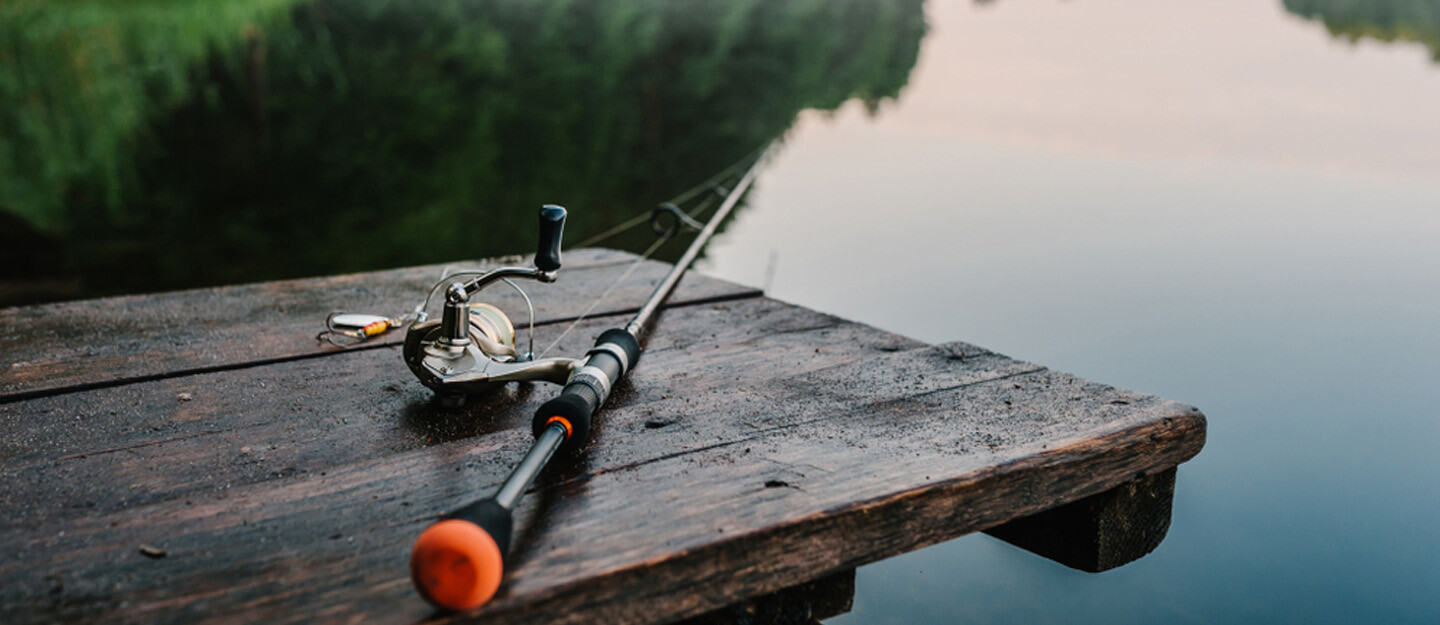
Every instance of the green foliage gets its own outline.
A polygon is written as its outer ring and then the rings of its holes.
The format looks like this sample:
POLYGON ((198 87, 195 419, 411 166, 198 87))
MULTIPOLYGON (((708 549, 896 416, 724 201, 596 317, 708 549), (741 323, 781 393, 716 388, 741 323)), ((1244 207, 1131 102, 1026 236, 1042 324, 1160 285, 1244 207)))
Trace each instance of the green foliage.
MULTIPOLYGON (((569 241, 594 233, 702 179, 786 130, 803 108, 832 109, 855 97, 873 104, 898 94, 913 66, 924 31, 922 0, 879 2, 871 0, 597 0, 570 2, 447 0, 315 0, 294 6, 282 19, 260 22, 262 2, 208 27, 210 40, 166 57, 164 70, 113 69, 104 73, 143 93, 125 120, 77 120, 84 98, 64 91, 65 105, 35 104, 31 125, 104 124, 105 157, 90 162, 54 147, 28 164, 3 170, 5 184, 40 179, 18 167, 54 172, 21 203, 7 190, 0 205, 65 233, 70 262, 87 281, 126 291, 347 271, 531 250, 537 206, 557 202, 572 208, 569 241)), ((128 48, 163 51, 164 30, 185 30, 180 19, 205 20, 186 3, 149 3, 176 9, 176 16, 143 20, 105 3, 92 2, 112 22, 153 26, 158 33, 130 35, 128 48)), ((45 67, 69 62, 64 44, 45 43, 53 52, 27 80, 43 80, 45 67)), ((141 52, 128 53, 115 63, 142 63, 141 52)), ((74 25, 47 30, 62 40, 74 25)), ((58 22, 66 18, 30 9, 58 22)))
POLYGON ((1440 0, 1284 0, 1284 6, 1290 12, 1308 18, 1322 21, 1332 35, 1354 41, 1365 38, 1388 42, 1407 41, 1422 43, 1428 47, 1435 61, 1440 63, 1440 0))
POLYGON ((189 69, 213 50, 232 50, 248 31, 261 27, 295 0, 244 0, 216 3, 193 0, 132 0, 125 2, 15 0, 0 4, 0 206, 52 231, 65 227, 64 203, 70 194, 95 196, 112 208, 120 208, 125 187, 135 182, 127 162, 147 122, 190 96, 189 69))

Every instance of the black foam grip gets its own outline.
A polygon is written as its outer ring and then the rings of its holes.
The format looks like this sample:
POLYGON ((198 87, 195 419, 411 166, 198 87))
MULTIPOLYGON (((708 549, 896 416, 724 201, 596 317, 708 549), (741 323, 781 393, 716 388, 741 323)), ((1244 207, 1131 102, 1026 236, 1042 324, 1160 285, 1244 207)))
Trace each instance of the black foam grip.
POLYGON ((539 243, 535 258, 535 266, 542 271, 555 271, 561 267, 561 241, 563 234, 563 229, 567 213, 564 208, 556 205, 545 205, 540 212, 539 243))
POLYGON ((473 523, 487 532, 496 542, 504 558, 508 560, 509 549, 513 527, 513 517, 511 512, 501 506, 493 499, 484 499, 469 504, 446 516, 445 519, 459 519, 473 523))
POLYGON ((563 418, 571 424, 571 432, 559 449, 559 453, 572 454, 579 450, 588 439, 592 417, 598 408, 599 399, 589 387, 584 385, 569 385, 559 396, 546 402, 537 411, 532 422, 532 431, 537 438, 544 432, 551 417, 558 416, 563 418))
MULTIPOLYGON (((641 352, 638 340, 628 332, 619 328, 612 328, 602 333, 596 342, 596 346, 611 343, 621 347, 627 356, 628 365, 621 375, 635 367, 638 362, 641 352)), ((611 381, 618 384, 619 379, 611 381)))

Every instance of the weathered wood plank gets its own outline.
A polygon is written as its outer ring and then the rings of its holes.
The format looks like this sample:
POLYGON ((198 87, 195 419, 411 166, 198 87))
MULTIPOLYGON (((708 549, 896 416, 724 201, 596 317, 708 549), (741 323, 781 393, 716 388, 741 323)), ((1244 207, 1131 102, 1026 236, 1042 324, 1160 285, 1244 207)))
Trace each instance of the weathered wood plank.
MULTIPOLYGON (((513 571, 497 601, 481 613, 487 622, 655 622, 697 614, 807 579, 988 527, 1114 487, 1140 473, 1172 467, 1203 445, 1203 418, 1187 407, 1081 380, 961 344, 931 348, 859 343, 838 319, 796 315, 791 326, 770 323, 782 306, 762 299, 667 311, 651 351, 604 417, 587 454, 549 474, 523 510, 513 571), (758 358, 787 343, 810 346, 808 357, 758 358)), ((341 455, 328 470, 299 472, 225 488, 216 483, 139 503, 111 503, 96 513, 39 515, 30 529, 8 530, 0 549, 17 559, 0 567, 0 606, 10 622, 99 618, 114 621, 339 620, 414 621, 430 614, 409 588, 404 561, 410 541, 434 515, 497 484, 525 439, 511 428, 365 458, 341 455), (138 554, 139 544, 155 544, 168 552, 157 561, 138 554)), ((317 375, 282 392, 312 398, 335 380, 317 375)), ((199 458, 183 454, 162 480, 145 488, 162 488, 199 458)), ((302 440, 315 421, 298 418, 291 439, 302 440)), ((200 483, 216 477, 200 469, 191 472, 200 483)), ((358 363, 371 354, 347 354, 358 363)))
MULTIPOLYGON (((314 338, 330 311, 345 310, 395 314, 411 311, 441 274, 445 264, 406 269, 135 296, 0 309, 0 402, 76 389, 328 354, 337 349, 314 338)), ((628 268, 633 255, 611 250, 586 249, 567 252, 559 283, 528 288, 536 307, 537 323, 571 320, 628 268)), ((651 261, 644 263, 597 308, 594 314, 613 314, 634 310, 670 267, 651 261)), ((682 282, 671 300, 674 304, 759 295, 756 290, 693 273, 682 282)), ((486 299, 512 312, 518 323, 524 320, 523 302, 506 287, 486 292, 486 299)), ((455 267, 486 267, 529 262, 517 257, 473 263, 456 263, 455 267)), ((369 348, 399 342, 399 332, 366 343, 369 348)))
POLYGON ((1100 572, 1116 568, 1145 556, 1159 546, 1169 529, 1177 468, 1172 468, 1139 477, 1113 489, 986 530, 992 536, 1070 567, 1089 572, 1100 572))
MULTIPOLYGON (((1098 473, 1180 460, 1184 453, 1151 454, 1152 438, 1172 444, 1192 431, 1127 432, 1100 445, 1139 438, 1123 455, 1069 463, 1084 450, 1061 449, 1039 463, 1064 461, 1067 466, 1047 467, 1035 462, 1000 464, 1004 471, 815 514, 813 504, 794 511, 793 523, 766 528, 759 522, 806 497, 802 487, 763 487, 775 479, 772 454, 723 477, 699 468, 733 462, 732 455, 710 449, 617 472, 585 476, 546 491, 526 508, 531 523, 512 581, 486 622, 589 622, 600 619, 654 623, 662 613, 692 614, 792 582, 796 577, 860 564, 1002 520, 1014 499, 1030 495, 1040 501, 1069 492, 1042 478, 1064 469, 1098 473), (607 559, 634 560, 631 567, 612 568, 593 561, 596 544, 617 546, 607 559), (553 573, 572 580, 541 594, 521 591, 553 573), (674 492, 681 489, 709 494, 704 502, 674 492), (665 485, 688 472, 697 479, 665 485), (693 596, 702 587, 713 595, 693 596)), ((414 512, 416 506, 437 512, 465 497, 453 486, 415 491, 414 476, 423 472, 438 485, 451 473, 449 463, 410 457, 408 463, 350 470, 313 483, 262 492, 257 488, 187 503, 172 501, 78 524, 66 534, 35 539, 41 552, 65 548, 64 557, 35 562, 23 579, 14 569, 0 571, 7 582, 2 604, 11 622, 104 617, 109 621, 186 620, 336 620, 353 617, 392 622, 422 619, 429 611, 412 595, 404 575, 405 547, 431 516, 414 512), (169 554, 153 562, 137 554, 138 545, 159 543, 169 554), (28 588, 34 593, 18 599, 13 593, 28 588)), ((766 453, 785 454, 784 441, 766 453)))
MULTIPOLYGON (((688 304, 662 314, 641 364, 613 395, 585 452, 548 470, 523 505, 512 570, 495 602, 477 614, 444 616, 444 621, 661 623, 695 615, 958 535, 1102 499, 1140 476, 1162 475, 1201 449, 1205 419, 1193 408, 1075 378, 961 343, 932 347, 844 320, 761 298, 738 286, 696 283, 688 304)), ((0 402, 0 561, 0 620, 9 623, 69 621, 145 622, 324 621, 411 622, 434 616, 409 587, 405 564, 410 542, 436 515, 495 487, 527 444, 529 415, 555 389, 516 387, 457 411, 442 408, 411 378, 394 346, 309 357, 251 360, 252 367, 193 367, 117 385, 0 402)), ((293 339, 256 343, 219 323, 208 331, 216 351, 241 350, 243 359, 293 348, 293 339)), ((560 346, 561 353, 581 352, 600 330, 624 319, 616 316, 589 321, 560 346)), ((550 310, 572 310, 588 299, 564 284, 550 310)), ((340 286, 295 289, 294 298, 335 295, 356 286, 338 278, 340 286)), ((152 339, 115 339, 114 350, 166 349, 152 339)), ((156 306, 182 306, 173 296, 155 296, 156 306)), ((249 298, 271 297, 265 285, 253 285, 249 298)), ((303 337, 313 346, 309 314, 303 337)), ((581 263, 568 256, 571 279, 581 263)), ((63 322, 46 331, 66 335, 63 322)), ((179 307, 160 316, 180 319, 179 307)))
MULTIPOLYGON (((441 443, 494 435, 495 471, 503 471, 514 458, 502 451, 522 449, 529 441, 523 427, 536 407, 555 393, 553 386, 520 385, 457 410, 437 406, 405 367, 396 348, 347 352, 341 355, 45 397, 0 406, 0 503, 10 511, 0 525, 24 527, 67 516, 75 508, 97 513, 202 491, 322 471, 332 467, 441 443)), ((741 376, 774 375, 825 366, 875 353, 920 347, 917 342, 801 308, 758 298, 705 305, 704 312, 663 320, 664 330, 656 333, 643 360, 662 358, 688 388, 714 387, 741 376), (720 323, 734 317, 764 321, 757 323, 720 323), (829 358, 817 358, 815 349, 834 353, 829 358)), ((582 353, 600 332, 625 321, 613 316, 587 321, 556 348, 561 353, 582 353)), ((642 409, 666 393, 679 394, 674 384, 636 392, 622 386, 614 399, 642 409)), ((622 446, 602 451, 625 463, 662 451, 642 446, 622 446)), ((639 427, 644 432, 681 423, 677 417, 658 417, 639 427)))

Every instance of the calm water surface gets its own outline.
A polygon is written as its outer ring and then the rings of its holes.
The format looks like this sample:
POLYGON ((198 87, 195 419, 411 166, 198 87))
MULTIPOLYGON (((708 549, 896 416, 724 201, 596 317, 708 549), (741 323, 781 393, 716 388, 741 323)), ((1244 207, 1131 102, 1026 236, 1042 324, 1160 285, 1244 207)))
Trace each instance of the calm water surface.
MULTIPOLYGON (((962 340, 1097 380, 1198 405, 1210 417, 1207 448, 1179 471, 1172 527, 1154 554, 1103 575, 1076 572, 981 535, 963 538, 859 569, 853 611, 833 623, 1016 622, 1440 622, 1440 418, 1440 0, 1002 0, 994 2, 860 0, 551 2, 244 0, 127 6, 79 0, 0 5, 0 304, 354 271, 529 251, 536 205, 550 201, 572 206, 572 243, 701 178, 780 133, 786 138, 748 200, 703 259, 702 271, 768 289, 772 296, 932 342, 962 340)), ((610 243, 639 250, 649 241, 638 235, 610 243)))
POLYGON ((1273 1, 1150 3, 1086 0, 1074 2, 929 3, 930 30, 909 83, 898 99, 872 116, 859 107, 802 116, 744 213, 711 249, 704 270, 736 281, 769 286, 770 295, 933 342, 963 340, 1087 377, 1198 405, 1209 417, 1208 446, 1179 472, 1172 528, 1157 552, 1101 575, 1073 571, 985 536, 970 536, 859 569, 854 610, 832 623, 999 622, 1440 622, 1440 458, 1440 203, 1440 71, 1421 44, 1339 39, 1273 1))

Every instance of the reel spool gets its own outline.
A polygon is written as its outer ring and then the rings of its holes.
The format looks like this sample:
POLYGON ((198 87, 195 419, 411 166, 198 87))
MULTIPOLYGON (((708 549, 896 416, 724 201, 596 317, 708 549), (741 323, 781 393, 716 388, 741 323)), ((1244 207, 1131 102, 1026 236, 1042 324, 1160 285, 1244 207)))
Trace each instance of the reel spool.
POLYGON ((504 312, 492 305, 485 303, 470 303, 469 308, 470 339, 480 346, 481 351, 490 357, 500 359, 505 358, 520 359, 516 346, 516 337, 514 325, 504 312))

